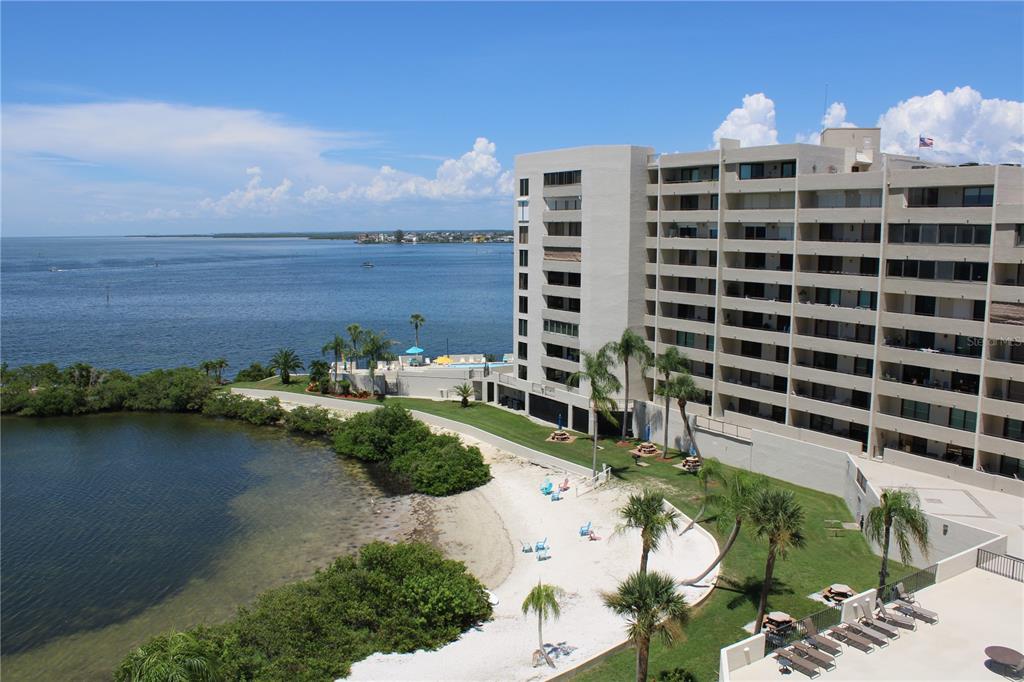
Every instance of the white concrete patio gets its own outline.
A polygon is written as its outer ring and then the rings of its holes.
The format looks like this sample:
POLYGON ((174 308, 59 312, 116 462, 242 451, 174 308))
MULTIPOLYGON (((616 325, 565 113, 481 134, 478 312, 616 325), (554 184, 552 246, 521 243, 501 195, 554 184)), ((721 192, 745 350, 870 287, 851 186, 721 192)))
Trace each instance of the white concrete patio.
MULTIPOLYGON (((1007 679, 986 665, 985 648, 993 645, 1004 646, 1024 652, 1024 584, 975 568, 920 592, 916 595, 922 606, 939 614, 939 623, 932 625, 919 622, 916 631, 901 631, 901 636, 885 647, 866 653, 844 646, 844 653, 836 658, 836 669, 822 673, 817 679, 825 681, 851 681, 882 682, 912 680, 951 680, 978 681, 1007 679)), ((749 666, 733 671, 729 679, 735 682, 761 680, 776 682, 780 680, 796 681, 810 678, 795 670, 784 676, 775 658, 768 657, 749 666)))

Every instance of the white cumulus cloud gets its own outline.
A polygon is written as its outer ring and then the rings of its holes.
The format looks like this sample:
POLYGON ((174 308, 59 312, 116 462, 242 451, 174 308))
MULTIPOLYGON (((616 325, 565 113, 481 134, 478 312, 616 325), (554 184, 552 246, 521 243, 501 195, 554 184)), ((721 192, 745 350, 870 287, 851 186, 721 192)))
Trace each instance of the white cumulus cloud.
POLYGON ((206 198, 199 203, 199 208, 221 216, 227 216, 242 213, 271 213, 285 206, 290 200, 289 192, 294 184, 286 177, 278 185, 271 187, 263 187, 262 169, 258 166, 247 167, 246 172, 250 179, 244 188, 234 190, 218 199, 206 198))
POLYGON ((1024 102, 998 99, 985 99, 981 93, 969 86, 962 86, 947 92, 937 90, 927 95, 911 97, 898 103, 880 116, 878 126, 882 128, 882 150, 891 153, 918 155, 931 159, 950 162, 978 161, 983 163, 1020 162, 1024 159, 1024 102), (918 150, 918 138, 920 134, 934 139, 934 149, 918 150))
POLYGON ((717 147, 721 138, 739 139, 743 146, 771 145, 777 143, 777 133, 775 119, 775 102, 762 93, 744 95, 741 107, 733 109, 713 133, 713 145, 717 147))
POLYGON ((812 144, 816 145, 820 143, 820 131, 829 128, 848 128, 857 127, 857 125, 846 120, 847 110, 844 103, 836 101, 830 104, 821 118, 819 131, 810 131, 796 134, 794 140, 796 143, 812 144))

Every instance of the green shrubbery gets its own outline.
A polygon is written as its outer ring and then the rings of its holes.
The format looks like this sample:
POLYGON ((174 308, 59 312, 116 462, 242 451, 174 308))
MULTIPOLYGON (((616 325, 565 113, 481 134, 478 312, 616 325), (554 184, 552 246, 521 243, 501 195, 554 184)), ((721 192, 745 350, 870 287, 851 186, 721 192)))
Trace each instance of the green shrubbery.
POLYGON ((309 407, 305 406, 296 406, 284 416, 284 425, 290 431, 316 437, 332 437, 343 422, 332 414, 330 410, 316 406, 309 407))
POLYGON ((367 461, 386 463, 391 471, 407 480, 416 491, 437 496, 448 495, 474 488, 490 480, 490 471, 478 448, 464 446, 458 437, 447 435, 435 435, 423 424, 414 418, 408 410, 392 403, 370 412, 360 413, 341 423, 334 435, 335 452, 367 461))
POLYGON ((253 362, 249 367, 241 370, 236 375, 234 381, 239 382, 256 382, 274 376, 274 371, 264 366, 258 362, 253 362))
POLYGON ((114 674, 116 682, 150 679, 172 679, 166 672, 179 668, 185 655, 202 662, 195 668, 214 671, 214 677, 197 679, 252 680, 328 680, 349 675, 351 664, 376 652, 411 652, 420 649, 435 649, 456 639, 463 631, 492 615, 485 588, 458 562, 445 559, 435 548, 419 543, 386 544, 378 542, 365 545, 356 557, 340 558, 309 580, 267 591, 250 606, 240 609, 236 618, 223 625, 156 637, 129 655, 114 674))
POLYGON ((207 416, 228 418, 241 420, 256 425, 275 425, 285 417, 286 413, 278 398, 272 397, 265 400, 251 399, 238 394, 225 392, 218 392, 208 397, 202 409, 203 414, 207 416))
POLYGON ((75 364, 62 371, 51 363, 38 365, 29 365, 13 369, 4 367, 0 381, 0 411, 25 416, 55 416, 119 410, 162 411, 180 412, 200 410, 213 389, 212 381, 197 369, 185 367, 169 370, 156 370, 135 376, 119 370, 99 370, 82 363, 75 364))

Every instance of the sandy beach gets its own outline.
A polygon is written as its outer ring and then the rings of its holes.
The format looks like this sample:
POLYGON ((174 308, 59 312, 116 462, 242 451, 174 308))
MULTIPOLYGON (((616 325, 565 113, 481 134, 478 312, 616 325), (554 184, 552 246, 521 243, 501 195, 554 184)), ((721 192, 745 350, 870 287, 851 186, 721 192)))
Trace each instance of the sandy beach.
MULTIPOLYGON (((625 638, 625 623, 603 606, 600 593, 613 590, 622 579, 638 569, 641 550, 640 532, 613 533, 618 523, 617 511, 638 488, 615 480, 578 495, 579 476, 568 476, 571 487, 558 502, 538 491, 547 478, 557 485, 566 474, 511 455, 456 429, 443 430, 460 436, 466 444, 478 446, 492 469, 493 480, 478 489, 445 498, 416 497, 413 513, 419 524, 412 537, 434 543, 449 557, 463 562, 497 598, 492 620, 463 634, 460 639, 436 651, 422 651, 406 654, 376 654, 353 665, 349 680, 400 681, 453 680, 494 681, 544 680, 561 673, 621 643, 625 638), (536 616, 526 617, 521 612, 522 601, 538 580, 564 589, 560 619, 544 623, 544 642, 577 647, 570 655, 557 658, 556 668, 532 666, 532 654, 538 645, 536 616), (536 552, 521 552, 523 542, 531 545, 546 538, 550 547, 550 559, 538 561, 536 552), (579 534, 580 526, 590 522, 600 541, 591 541, 579 534)), ((681 580, 701 572, 719 552, 716 540, 698 525, 686 535, 675 535, 650 557, 649 569, 666 572, 681 580)), ((296 396, 292 404, 321 404, 343 415, 349 412, 335 402, 312 396, 296 396)), ((689 604, 696 604, 711 591, 709 586, 681 588, 689 604)), ((263 398, 266 392, 243 389, 237 392, 263 398)), ((708 586, 717 578, 717 568, 705 581, 708 586)), ((293 401, 278 393, 286 407, 293 401)), ((683 517, 680 529, 690 521, 683 517)))

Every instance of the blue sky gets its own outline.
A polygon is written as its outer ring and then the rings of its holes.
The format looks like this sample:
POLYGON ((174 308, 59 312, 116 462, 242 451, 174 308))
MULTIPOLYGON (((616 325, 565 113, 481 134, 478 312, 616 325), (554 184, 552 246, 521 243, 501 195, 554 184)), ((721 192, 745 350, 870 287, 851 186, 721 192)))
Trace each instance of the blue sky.
POLYGON ((1023 142, 1020 102, 1024 99, 1024 7, 1020 3, 714 4, 298 4, 2 3, 3 234, 92 234, 411 227, 508 227, 510 174, 514 154, 553 147, 613 143, 645 144, 662 151, 709 148, 716 130, 750 144, 813 139, 828 103, 830 124, 876 125, 884 114, 890 150, 905 152, 918 131, 936 138, 937 154, 994 161, 1019 160, 1023 142))

